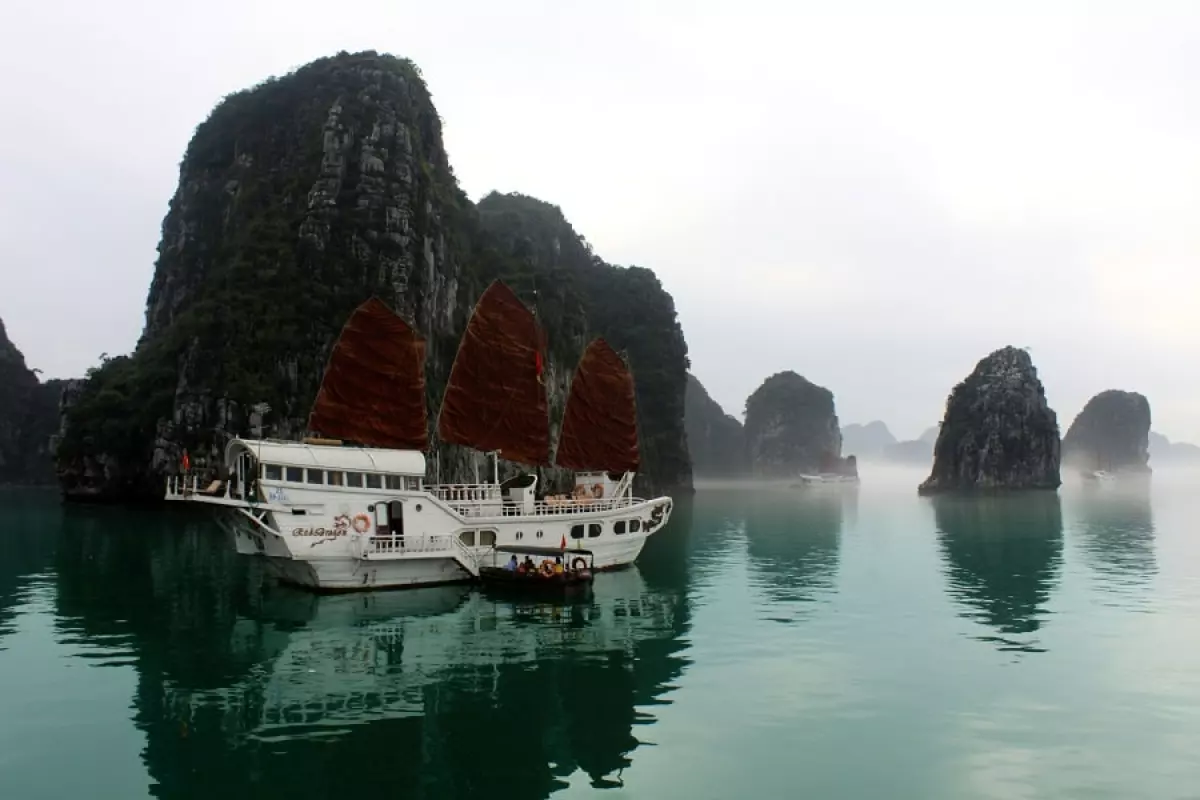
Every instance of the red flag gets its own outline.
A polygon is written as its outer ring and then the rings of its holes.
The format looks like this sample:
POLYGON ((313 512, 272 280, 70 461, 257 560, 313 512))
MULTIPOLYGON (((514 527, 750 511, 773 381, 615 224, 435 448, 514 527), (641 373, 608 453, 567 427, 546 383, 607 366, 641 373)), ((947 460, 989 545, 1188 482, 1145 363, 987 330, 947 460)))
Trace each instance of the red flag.
POLYGON ((189 470, 190 466, 190 462, 188 454, 185 448, 182 457, 182 468, 185 472, 189 470))
POLYGON ((543 373, 543 357, 541 351, 537 350, 535 353, 535 360, 536 374, 540 377, 543 373))
POLYGON ((565 533, 562 537, 560 544, 560 549, 565 550, 567 546, 566 538, 565 537, 565 533))

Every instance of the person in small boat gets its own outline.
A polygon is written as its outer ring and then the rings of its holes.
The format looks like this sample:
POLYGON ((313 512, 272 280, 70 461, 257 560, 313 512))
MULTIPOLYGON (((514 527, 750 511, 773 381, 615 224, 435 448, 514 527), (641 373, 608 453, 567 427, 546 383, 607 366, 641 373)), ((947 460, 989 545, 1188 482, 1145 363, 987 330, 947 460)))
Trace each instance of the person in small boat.
POLYGON ((562 556, 556 556, 555 558, 554 571, 555 575, 562 575, 564 572, 564 568, 562 556))
POLYGON ((532 559, 529 555, 526 555, 523 563, 522 564, 523 570, 526 574, 535 573, 536 571, 536 567, 532 559))
POLYGON ((514 553, 511 557, 509 562, 505 565, 504 569, 510 571, 516 572, 518 569, 518 561, 517 557, 514 553))

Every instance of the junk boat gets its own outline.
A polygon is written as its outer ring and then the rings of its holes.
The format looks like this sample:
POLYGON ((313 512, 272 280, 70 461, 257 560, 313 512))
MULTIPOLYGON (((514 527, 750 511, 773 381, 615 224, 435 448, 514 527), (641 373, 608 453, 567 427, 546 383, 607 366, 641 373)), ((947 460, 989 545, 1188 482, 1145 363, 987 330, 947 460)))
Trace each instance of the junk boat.
POLYGON ((539 495, 537 472, 523 472, 500 482, 499 458, 529 467, 550 466, 549 417, 543 374, 543 338, 534 314, 498 279, 490 285, 474 308, 452 366, 437 421, 438 439, 466 448, 493 457, 493 480, 466 484, 426 484, 426 451, 429 446, 425 381, 425 343, 410 325, 376 297, 365 302, 348 318, 331 353, 307 426, 319 437, 295 441, 233 438, 226 445, 222 474, 214 479, 187 468, 167 479, 166 500, 211 505, 239 553, 264 557, 271 572, 284 582, 320 591, 353 591, 467 581, 480 578, 480 559, 499 546, 549 544, 567 540, 594 552, 594 570, 614 569, 634 562, 648 537, 668 521, 673 505, 669 496, 641 500, 633 495, 633 479, 640 462, 633 377, 622 357, 600 337, 590 342, 574 372, 553 464, 576 473, 571 493, 539 495))
POLYGON ((577 549, 567 550, 565 540, 559 548, 540 546, 498 546, 493 549, 491 564, 480 567, 480 578, 483 583, 498 587, 536 591, 558 590, 585 587, 592 583, 594 571, 594 554, 591 550, 577 549), (535 563, 530 556, 540 556, 541 563, 535 563), (521 555, 527 556, 523 563, 518 559, 521 555))

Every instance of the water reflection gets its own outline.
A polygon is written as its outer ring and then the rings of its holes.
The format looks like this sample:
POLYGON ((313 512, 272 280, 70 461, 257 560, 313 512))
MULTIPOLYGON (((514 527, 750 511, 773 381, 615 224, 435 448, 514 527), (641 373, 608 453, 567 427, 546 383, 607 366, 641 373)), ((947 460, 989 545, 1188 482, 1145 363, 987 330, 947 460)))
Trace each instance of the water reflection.
POLYGON ((61 513, 51 493, 34 490, 0 490, 0 652, 6 648, 5 640, 14 630, 18 609, 26 603, 35 578, 46 570, 52 562, 55 544, 55 533, 61 513))
MULTIPOLYGON (((808 488, 791 492, 756 492, 745 495, 746 533, 753 580, 762 586, 771 602, 770 613, 777 616, 782 611, 778 604, 809 603, 835 591, 842 529, 845 509, 857 501, 857 485, 808 488)), ((773 616, 781 621, 791 621, 785 617, 773 616)), ((792 610, 798 612, 804 608, 796 605, 792 610)))
MULTIPOLYGON (((135 724, 147 735, 143 756, 157 797, 325 797, 365 790, 390 796, 545 798, 578 771, 594 786, 618 785, 642 740, 635 732, 656 720, 647 708, 665 702, 687 663, 683 653, 688 622, 686 574, 648 550, 644 566, 598 575, 591 598, 571 604, 502 600, 459 586, 365 595, 318 597, 267 585, 252 561, 235 557, 214 529, 189 517, 152 515, 134 521, 126 510, 117 526, 100 514, 82 517, 63 532, 57 559, 59 635, 96 655, 93 664, 130 664, 136 668, 135 724)), ((675 559, 688 538, 673 521, 655 537, 659 555, 675 559)))
POLYGON ((1157 571, 1150 487, 1145 484, 1103 488, 1107 491, 1089 491, 1071 500, 1070 507, 1077 524, 1078 543, 1089 564, 1099 577, 1101 588, 1118 595, 1147 588, 1157 571))
POLYGON ((1063 542, 1061 502, 1056 492, 1023 492, 999 495, 934 497, 932 501, 950 594, 964 607, 963 616, 995 629, 996 634, 979 638, 996 643, 1003 650, 1041 652, 1035 634, 1040 628, 1049 596, 1059 579, 1063 542))

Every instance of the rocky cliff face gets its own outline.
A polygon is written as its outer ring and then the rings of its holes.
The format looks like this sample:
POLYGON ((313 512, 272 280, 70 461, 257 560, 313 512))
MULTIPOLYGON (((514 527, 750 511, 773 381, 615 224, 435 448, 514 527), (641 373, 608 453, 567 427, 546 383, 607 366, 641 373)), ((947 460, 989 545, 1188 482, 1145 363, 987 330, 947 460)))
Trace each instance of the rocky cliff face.
POLYGON ((935 446, 932 473, 919 489, 922 494, 979 489, 1056 489, 1060 484, 1060 439, 1056 415, 1049 406, 1035 368, 1026 350, 1006 346, 980 360, 971 374, 951 392, 935 446))
POLYGON ((835 410, 833 394, 829 390, 814 384, 792 371, 785 371, 769 377, 748 399, 746 404, 745 431, 750 467, 755 474, 766 477, 783 477, 815 472, 852 472, 852 465, 841 458, 842 439, 835 410))
POLYGON ((696 476, 721 477, 731 477, 745 474, 747 470, 745 436, 742 423, 734 417, 725 413, 721 406, 712 399, 698 379, 689 373, 686 393, 685 420, 687 439, 693 470, 696 476))
POLYGON ((684 424, 688 368, 687 347, 673 301, 652 271, 638 266, 616 267, 598 257, 584 238, 575 231, 558 207, 524 195, 492 193, 480 201, 478 210, 487 245, 504 259, 504 271, 515 286, 524 287, 538 298, 539 315, 558 348, 557 355, 568 367, 557 379, 558 390, 565 399, 569 378, 588 338, 602 335, 614 348, 625 353, 634 375, 642 462, 639 485, 647 491, 692 488, 692 469, 684 424))
POLYGON ((27 367, 23 355, 9 339, 2 321, 0 321, 0 484, 50 485, 54 484, 54 464, 51 448, 51 440, 58 427, 58 405, 64 382, 55 380, 42 383, 34 372, 27 367))
MULTIPOLYGON (((590 332, 608 330, 572 283, 560 284, 548 267, 496 245, 499 234, 518 244, 525 239, 492 219, 485 231, 481 214, 460 191, 441 142, 441 123, 418 69, 408 60, 368 52, 323 59, 225 99, 197 129, 181 164, 179 186, 166 215, 142 338, 132 356, 113 359, 94 370, 74 395, 66 416, 59 457, 65 493, 120 499, 159 496, 161 472, 173 468, 186 446, 194 463, 217 462, 228 435, 302 436, 330 347, 348 314, 363 300, 375 294, 413 322, 427 341, 427 378, 431 426, 466 321, 478 296, 493 278, 502 277, 539 313, 551 344, 546 369, 551 405, 560 413, 574 361, 590 332)), ((668 324, 676 333, 680 464, 670 463, 672 454, 648 445, 644 460, 659 489, 690 477, 682 437, 682 402, 686 352, 671 305, 668 324)), ((435 441, 429 462, 443 480, 466 480, 472 473, 473 454, 435 441)), ((630 291, 671 301, 648 270, 641 269, 630 291)), ((659 436, 661 428, 646 424, 643 436, 659 436)), ((643 302, 635 311, 656 311, 643 302)))
POLYGON ((1137 393, 1109 389, 1092 397, 1072 423, 1062 441, 1062 458, 1064 463, 1079 469, 1117 471, 1149 471, 1149 437, 1151 422, 1151 410, 1147 398, 1137 393))

